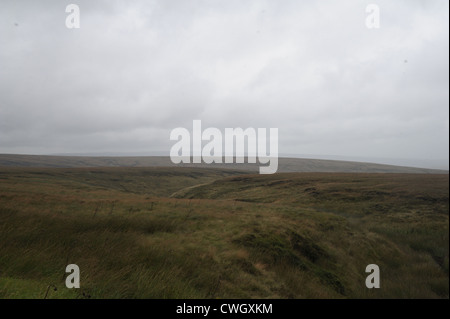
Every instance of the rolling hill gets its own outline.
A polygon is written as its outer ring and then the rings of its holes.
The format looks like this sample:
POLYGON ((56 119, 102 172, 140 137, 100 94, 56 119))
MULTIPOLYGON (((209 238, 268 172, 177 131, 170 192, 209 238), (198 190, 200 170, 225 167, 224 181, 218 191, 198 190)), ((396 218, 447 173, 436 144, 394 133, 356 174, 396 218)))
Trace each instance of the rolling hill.
MULTIPOLYGON (((241 170, 252 172, 257 172, 260 164, 250 164, 246 163, 242 164, 173 164, 169 157, 155 156, 121 157, 110 157, 66 156, 26 155, 0 154, 0 166, 9 167, 64 167, 66 168, 77 167, 183 167, 211 168, 241 170)), ((385 173, 411 173, 438 174, 447 173, 449 171, 421 168, 408 167, 389 165, 358 162, 313 159, 289 158, 279 158, 278 172, 338 172, 385 173)))
POLYGON ((427 298, 449 298, 449 174, 292 173, 281 173, 270 175, 250 174, 244 171, 209 168, 169 167, 125 167, 55 168, 0 167, 0 298, 427 298), (65 284, 65 266, 71 263, 77 264, 81 271, 81 289, 66 289, 65 284), (365 285, 365 267, 369 264, 378 264, 381 274, 381 289, 368 289, 365 285))

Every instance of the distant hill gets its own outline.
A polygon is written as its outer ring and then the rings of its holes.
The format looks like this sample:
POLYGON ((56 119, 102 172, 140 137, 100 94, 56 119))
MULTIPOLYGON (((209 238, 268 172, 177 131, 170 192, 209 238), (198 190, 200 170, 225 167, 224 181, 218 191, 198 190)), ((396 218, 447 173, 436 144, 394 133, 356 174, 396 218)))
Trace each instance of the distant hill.
MULTIPOLYGON (((0 154, 0 167, 59 167, 63 168, 82 167, 169 167, 173 166, 184 167, 191 167, 226 168, 257 172, 259 168, 260 164, 203 164, 173 164, 169 157, 159 156, 137 156, 133 157, 129 156, 125 157, 101 156, 62 156, 28 155, 0 154)), ((368 173, 403 173, 448 174, 448 170, 441 170, 399 166, 380 164, 359 162, 313 159, 291 158, 279 158, 278 172, 340 172, 351 173, 355 172, 368 173)))

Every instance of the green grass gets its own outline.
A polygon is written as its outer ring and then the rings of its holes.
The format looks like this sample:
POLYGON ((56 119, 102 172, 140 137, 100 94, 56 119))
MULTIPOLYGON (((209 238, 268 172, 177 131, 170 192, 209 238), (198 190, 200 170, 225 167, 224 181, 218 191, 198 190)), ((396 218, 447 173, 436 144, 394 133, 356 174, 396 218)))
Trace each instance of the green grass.
POLYGON ((448 271, 449 233, 448 206, 449 184, 448 175, 388 174, 349 174, 290 173, 270 175, 243 175, 243 172, 214 169, 170 168, 4 169, 0 170, 0 298, 449 298, 448 271), (381 289, 365 288, 365 266, 372 263, 379 264, 381 273, 381 289), (77 264, 81 271, 81 289, 65 288, 65 266, 71 263, 77 264))

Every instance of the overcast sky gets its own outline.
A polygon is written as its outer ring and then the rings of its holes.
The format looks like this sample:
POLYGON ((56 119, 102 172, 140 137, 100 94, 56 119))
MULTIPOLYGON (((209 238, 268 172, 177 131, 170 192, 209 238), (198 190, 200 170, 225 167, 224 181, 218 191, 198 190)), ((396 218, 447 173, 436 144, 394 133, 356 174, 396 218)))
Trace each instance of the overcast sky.
POLYGON ((251 0, 191 1, 187 0, 123 1, 2 1, 0 5, 0 153, 52 154, 57 153, 149 153, 157 151, 168 154, 174 142, 169 140, 170 131, 177 127, 192 128, 193 119, 201 119, 203 127, 279 128, 279 152, 283 154, 332 155, 351 158, 374 158, 422 162, 448 169, 449 147, 449 13, 448 0, 406 1, 307 1, 251 0), (66 4, 77 3, 80 9, 80 29, 66 28, 66 4), (380 28, 370 29, 366 27, 366 5, 376 3, 380 9, 380 28))

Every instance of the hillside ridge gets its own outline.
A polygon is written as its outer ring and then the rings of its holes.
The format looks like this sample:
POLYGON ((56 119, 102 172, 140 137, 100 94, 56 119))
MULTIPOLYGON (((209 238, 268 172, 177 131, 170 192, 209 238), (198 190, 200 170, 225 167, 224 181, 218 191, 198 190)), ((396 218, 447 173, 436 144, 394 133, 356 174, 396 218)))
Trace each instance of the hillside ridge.
MULTIPOLYGON (((183 167, 231 169, 250 171, 257 172, 260 166, 259 162, 255 164, 245 163, 239 164, 235 163, 231 164, 183 164, 176 164, 172 163, 169 157, 159 156, 125 156, 121 157, 105 156, 64 156, 42 155, 28 155, 0 154, 0 167, 59 167, 63 168, 86 167, 183 167)), ((279 158, 278 172, 327 172, 332 173, 336 172, 351 173, 361 172, 362 173, 408 173, 431 174, 448 174, 449 170, 444 170, 399 166, 382 164, 333 160, 294 158, 284 158, 279 158)))

